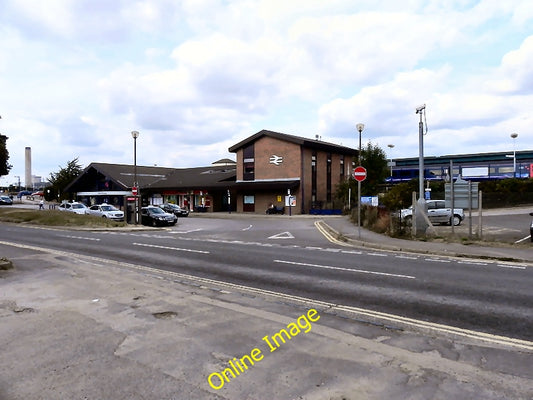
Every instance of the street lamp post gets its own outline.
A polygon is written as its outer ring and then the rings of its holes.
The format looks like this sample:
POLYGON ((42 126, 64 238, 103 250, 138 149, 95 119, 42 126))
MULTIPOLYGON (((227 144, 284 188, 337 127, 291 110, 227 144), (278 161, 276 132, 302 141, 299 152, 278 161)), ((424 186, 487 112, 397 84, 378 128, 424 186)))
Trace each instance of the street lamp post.
POLYGON ((388 146, 390 149, 390 172, 391 182, 392 184, 393 167, 392 149, 396 146, 393 144, 388 144, 388 146))
POLYGON ((135 187, 137 192, 134 194, 135 200, 134 217, 135 225, 138 225, 139 221, 139 192, 137 180, 137 174, 136 151, 136 141, 139 135, 139 131, 132 131, 131 133, 132 137, 134 140, 134 177, 132 190, 135 187))
POLYGON ((516 139, 518 136, 518 134, 517 133, 513 133, 509 136, 513 139, 513 177, 516 178, 516 139))
MULTIPOLYGON (((361 237, 361 229, 360 231, 361 223, 361 203, 360 205, 361 199, 361 182, 362 181, 358 180, 358 197, 357 201, 358 207, 358 234, 359 240, 361 237)), ((362 132, 364 129, 365 125, 361 123, 359 123, 355 126, 359 133, 359 139, 358 160, 358 166, 361 166, 361 138, 362 132)))

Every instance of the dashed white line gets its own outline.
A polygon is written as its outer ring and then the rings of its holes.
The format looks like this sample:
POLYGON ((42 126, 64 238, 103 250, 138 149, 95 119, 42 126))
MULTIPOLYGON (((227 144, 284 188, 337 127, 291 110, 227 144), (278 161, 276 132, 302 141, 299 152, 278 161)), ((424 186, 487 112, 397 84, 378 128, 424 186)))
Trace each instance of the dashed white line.
POLYGON ((367 253, 367 255, 372 256, 383 257, 387 257, 388 255, 389 254, 379 253, 367 253))
POLYGON ((413 256, 397 255, 396 254, 395 258, 406 259, 415 260, 419 258, 415 256, 413 256))
POLYGON ((148 244, 140 243, 133 243, 134 246, 139 246, 146 247, 163 249, 179 251, 196 253, 205 254, 210 254, 210 252, 208 251, 197 250, 173 247, 157 245, 148 244))
POLYGON ((451 261, 450 260, 438 259, 430 258, 426 258, 425 261, 434 262, 447 263, 451 263, 451 261))
POLYGON ((342 250, 341 253, 348 254, 355 254, 359 255, 364 254, 360 251, 350 250, 342 250))
POLYGON ((293 261, 279 260, 275 260, 272 262, 301 266, 306 266, 316 268, 345 271, 348 272, 360 273, 378 275, 409 279, 416 279, 416 277, 407 275, 395 274, 388 273, 356 269, 352 269, 348 268, 331 266, 306 263, 297 262, 293 261))
POLYGON ((525 266, 509 265, 501 264, 496 265, 501 268, 519 269, 521 269, 523 270, 527 268, 525 266))
POLYGON ((100 241, 100 239, 98 238, 83 237, 79 236, 67 235, 57 235, 60 237, 72 239, 86 240, 91 241, 100 241))

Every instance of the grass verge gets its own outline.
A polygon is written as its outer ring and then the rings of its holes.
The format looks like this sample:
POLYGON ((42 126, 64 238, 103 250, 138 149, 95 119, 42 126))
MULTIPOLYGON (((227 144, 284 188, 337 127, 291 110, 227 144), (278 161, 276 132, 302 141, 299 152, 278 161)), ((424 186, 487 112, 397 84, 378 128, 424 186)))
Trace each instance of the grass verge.
POLYGON ((37 210, 15 209, 0 208, 0 221, 5 222, 31 224, 53 226, 74 226, 91 228, 112 227, 124 227, 128 225, 124 222, 113 221, 105 218, 87 215, 80 215, 70 212, 63 212, 55 210, 37 210))

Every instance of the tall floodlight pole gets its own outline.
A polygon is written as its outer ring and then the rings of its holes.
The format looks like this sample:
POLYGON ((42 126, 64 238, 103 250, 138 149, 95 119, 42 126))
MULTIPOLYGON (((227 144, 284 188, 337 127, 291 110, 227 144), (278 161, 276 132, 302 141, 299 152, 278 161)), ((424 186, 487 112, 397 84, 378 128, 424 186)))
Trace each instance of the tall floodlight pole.
MULTIPOLYGON (((358 207, 358 234, 359 240, 361 237, 361 229, 360 231, 361 223, 361 203, 360 205, 361 199, 361 182, 362 181, 358 180, 358 197, 357 201, 358 207)), ((361 166, 361 138, 362 132, 364 129, 365 125, 361 123, 359 123, 355 126, 359 133, 359 139, 358 160, 358 166, 361 166)))
POLYGON ((139 192, 137 180, 137 173, 136 150, 136 141, 139 136, 139 132, 137 131, 132 131, 131 133, 132 137, 134 140, 134 177, 132 190, 134 187, 136 191, 136 193, 134 193, 135 199, 134 220, 136 226, 139 222, 139 207, 138 194, 139 192))
POLYGON ((426 213, 426 204, 424 194, 424 179, 425 175, 424 170, 424 149, 423 142, 424 130, 423 113, 425 117, 426 103, 416 108, 416 114, 420 114, 419 127, 419 198, 417 202, 417 206, 415 208, 415 217, 414 222, 415 234, 417 235, 424 231, 427 227, 426 218, 423 217, 426 213))
POLYGON ((419 199, 424 199, 424 148, 423 144, 424 128, 424 124, 422 119, 422 115, 427 105, 424 104, 416 109, 416 114, 420 114, 419 129, 419 199))
POLYGON ((516 178, 516 139, 518 136, 518 134, 517 133, 513 133, 509 136, 513 139, 513 177, 516 178))

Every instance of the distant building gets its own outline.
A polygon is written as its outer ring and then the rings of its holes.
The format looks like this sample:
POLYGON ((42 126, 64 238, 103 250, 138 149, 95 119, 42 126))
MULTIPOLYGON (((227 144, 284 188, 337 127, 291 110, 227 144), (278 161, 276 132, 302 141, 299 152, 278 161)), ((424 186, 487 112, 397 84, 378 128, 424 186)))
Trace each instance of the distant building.
MULTIPOLYGON (((514 178, 533 178, 533 150, 513 151, 484 153, 435 156, 424 157, 425 175, 425 180, 449 180, 450 175, 450 162, 453 162, 453 177, 457 178, 458 174, 464 179, 476 181, 514 178)), ((407 181, 419 177, 418 162, 418 157, 404 158, 394 160, 395 164, 392 169, 392 177, 387 178, 388 182, 397 183, 407 181)))

